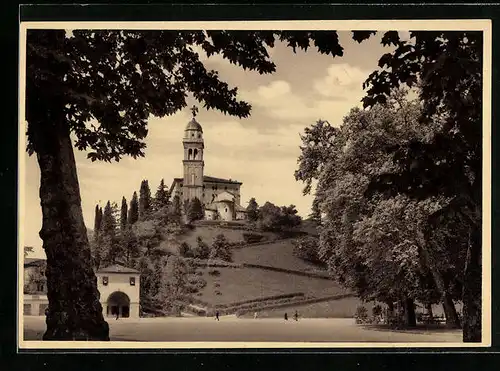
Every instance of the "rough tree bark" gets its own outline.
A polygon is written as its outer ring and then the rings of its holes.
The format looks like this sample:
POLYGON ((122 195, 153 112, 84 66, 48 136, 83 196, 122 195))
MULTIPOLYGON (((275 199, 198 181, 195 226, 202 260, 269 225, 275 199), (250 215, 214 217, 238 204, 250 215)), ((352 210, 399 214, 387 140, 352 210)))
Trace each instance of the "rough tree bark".
POLYGON ((464 319, 463 330, 463 342, 481 342, 482 336, 482 291, 481 234, 480 226, 476 225, 472 230, 470 235, 467 253, 464 276, 463 297, 463 315, 464 319))
POLYGON ((43 219, 40 235, 47 258, 47 267, 46 271, 49 306, 46 321, 47 327, 43 340, 82 340, 109 341, 109 327, 103 316, 97 286, 97 280, 93 270, 89 243, 82 212, 80 194, 73 148, 67 127, 62 119, 57 122, 46 123, 37 133, 36 151, 41 173, 40 195, 43 219))
POLYGON ((435 283, 441 295, 441 300, 445 314, 447 326, 453 328, 461 328, 461 324, 453 301, 448 291, 447 286, 431 252, 427 248, 426 240, 422 232, 418 232, 420 252, 425 265, 430 271, 433 277, 435 283))
POLYGON ((428 303, 427 305, 426 303, 426 307, 427 315, 432 319, 434 317, 433 313, 432 304, 428 303))
POLYGON ((409 298, 405 298, 405 299, 402 304, 403 304, 404 312, 404 321, 406 326, 409 327, 416 327, 416 320, 415 307, 413 299, 409 298))

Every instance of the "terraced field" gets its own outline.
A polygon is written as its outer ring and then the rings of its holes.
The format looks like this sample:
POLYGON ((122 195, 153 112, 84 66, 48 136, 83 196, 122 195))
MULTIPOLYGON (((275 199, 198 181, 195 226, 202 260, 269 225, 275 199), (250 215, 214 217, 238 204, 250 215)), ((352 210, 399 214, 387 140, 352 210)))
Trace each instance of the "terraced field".
POLYGON ((309 297, 321 297, 342 294, 347 292, 333 281, 323 279, 301 276, 293 274, 271 271, 255 268, 216 268, 220 273, 219 277, 208 274, 209 269, 202 270, 203 274, 203 278, 207 281, 207 285, 196 298, 213 305, 228 304, 240 301, 297 292, 302 292, 309 297))

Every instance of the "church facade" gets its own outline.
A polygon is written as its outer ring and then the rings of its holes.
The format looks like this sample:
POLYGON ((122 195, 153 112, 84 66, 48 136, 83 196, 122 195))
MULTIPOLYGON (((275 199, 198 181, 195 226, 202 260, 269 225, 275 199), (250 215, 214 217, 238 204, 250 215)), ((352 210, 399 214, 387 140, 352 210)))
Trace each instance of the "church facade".
POLYGON ((219 178, 210 176, 204 174, 204 152, 205 148, 202 128, 193 115, 193 119, 187 124, 182 142, 184 150, 183 171, 184 173, 182 178, 174 178, 173 182, 170 188, 171 197, 178 196, 183 204, 196 198, 200 200, 204 209, 205 219, 210 220, 221 220, 225 221, 242 220, 246 218, 246 209, 240 205, 241 201, 240 190, 242 183, 236 180, 219 178))

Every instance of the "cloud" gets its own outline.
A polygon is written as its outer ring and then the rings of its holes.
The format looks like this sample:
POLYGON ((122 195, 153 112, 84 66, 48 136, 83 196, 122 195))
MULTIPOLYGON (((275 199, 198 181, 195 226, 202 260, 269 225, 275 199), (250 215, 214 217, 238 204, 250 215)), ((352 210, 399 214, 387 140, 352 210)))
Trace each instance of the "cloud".
POLYGON ((356 67, 353 67, 347 64, 331 64, 327 70, 327 74, 323 79, 314 80, 313 87, 316 92, 325 97, 333 97, 337 99, 346 99, 346 95, 348 96, 355 92, 359 92, 362 88, 362 84, 368 76, 368 72, 362 70, 356 67))
POLYGON ((311 81, 308 86, 299 90, 294 88, 290 82, 282 80, 278 80, 251 90, 242 91, 240 96, 254 106, 253 113, 259 113, 263 116, 277 120, 277 125, 298 125, 307 126, 319 119, 327 120, 333 125, 340 125, 344 116, 355 106, 359 106, 364 93, 362 89, 362 83, 368 76, 368 72, 345 64, 332 64, 327 68, 323 77, 311 81))

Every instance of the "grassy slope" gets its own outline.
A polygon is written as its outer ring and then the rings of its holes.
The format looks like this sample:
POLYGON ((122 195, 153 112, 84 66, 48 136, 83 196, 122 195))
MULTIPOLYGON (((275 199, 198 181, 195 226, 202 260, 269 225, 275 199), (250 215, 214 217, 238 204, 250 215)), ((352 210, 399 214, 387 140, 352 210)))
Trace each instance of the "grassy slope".
POLYGON ((234 302, 269 296, 298 292, 302 292, 308 296, 320 297, 345 293, 345 291, 332 281, 295 275, 252 268, 216 268, 220 272, 220 276, 216 277, 209 275, 207 270, 203 270, 203 276, 207 283, 206 287, 201 291, 201 295, 196 298, 214 304, 228 304, 234 302), (214 291, 220 291, 222 295, 216 295, 214 291), (219 283, 220 287, 215 287, 215 283, 219 283))
POLYGON ((275 267, 306 272, 311 272, 324 271, 316 266, 296 257, 293 253, 293 246, 290 240, 283 240, 271 244, 249 247, 235 250, 233 254, 233 258, 236 263, 249 263, 275 267))

